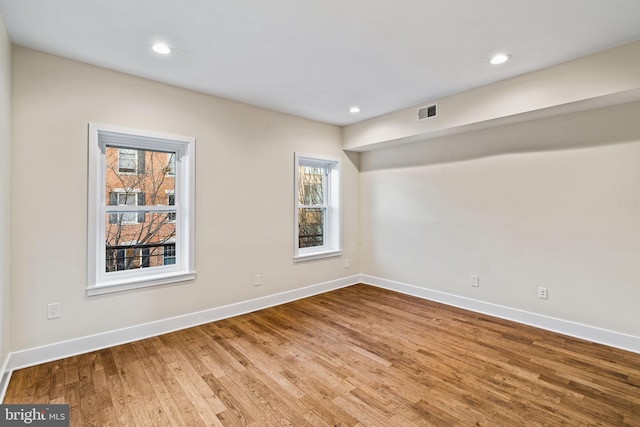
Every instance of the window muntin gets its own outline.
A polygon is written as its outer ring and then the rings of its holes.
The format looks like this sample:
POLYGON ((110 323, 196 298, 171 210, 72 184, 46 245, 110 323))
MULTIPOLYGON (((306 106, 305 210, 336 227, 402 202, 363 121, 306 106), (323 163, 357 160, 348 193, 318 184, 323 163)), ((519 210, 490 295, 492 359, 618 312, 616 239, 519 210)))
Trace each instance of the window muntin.
POLYGON ((89 295, 113 291, 193 279, 195 274, 193 266, 193 221, 194 142, 192 138, 169 136, 102 125, 90 125, 90 203, 89 240, 93 255, 90 260, 88 291, 89 295), (165 257, 165 250, 173 252, 165 257))
POLYGON ((295 216, 296 220, 295 233, 294 260, 299 260, 339 255, 341 251, 341 243, 340 180, 340 164, 338 160, 322 158, 315 156, 296 155, 295 169, 296 185, 295 216))

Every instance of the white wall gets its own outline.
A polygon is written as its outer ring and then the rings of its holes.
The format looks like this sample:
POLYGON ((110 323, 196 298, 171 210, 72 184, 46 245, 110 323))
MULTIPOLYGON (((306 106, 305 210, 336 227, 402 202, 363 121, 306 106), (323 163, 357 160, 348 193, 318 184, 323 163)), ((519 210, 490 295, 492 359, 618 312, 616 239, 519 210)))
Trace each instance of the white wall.
POLYGON ((10 248, 9 244, 10 240, 10 158, 11 154, 10 145, 11 134, 10 130, 11 90, 11 46, 1 16, 0 18, 0 312, 0 368, 9 351, 10 323, 10 248))
POLYGON ((596 110, 506 126, 444 138, 366 152, 361 154, 361 223, 362 271, 373 276, 640 337, 640 261, 640 102, 635 102, 596 110), (538 286, 548 287, 549 300, 537 299, 538 286), (480 276, 479 288, 471 287, 471 274, 480 276))
POLYGON ((215 307, 340 278, 358 272, 358 169, 342 150, 340 128, 192 92, 14 46, 13 53, 13 134, 12 213, 13 299, 16 309, 13 314, 12 352, 215 307), (197 140, 196 237, 197 282, 91 297, 85 296, 87 253, 87 125, 90 121, 192 136, 197 140), (343 158, 344 257, 293 264, 293 158, 296 151, 343 158), (60 301, 62 317, 54 320, 46 320, 46 305, 60 301), (253 287, 253 275, 262 274, 262 287, 253 287), (347 256, 353 262, 350 271, 343 267, 347 256))

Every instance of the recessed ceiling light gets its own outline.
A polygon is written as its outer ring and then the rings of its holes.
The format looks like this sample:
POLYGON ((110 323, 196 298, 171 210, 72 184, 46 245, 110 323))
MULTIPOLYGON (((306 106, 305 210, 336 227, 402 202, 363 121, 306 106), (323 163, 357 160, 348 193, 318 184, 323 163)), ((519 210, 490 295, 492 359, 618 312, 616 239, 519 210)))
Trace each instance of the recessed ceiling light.
POLYGON ((507 61, 511 58, 511 55, 503 53, 499 54, 497 54, 492 57, 490 61, 491 65, 496 65, 501 64, 507 61))
POLYGON ((160 42, 156 42, 152 47, 153 50, 157 53, 164 55, 171 53, 171 49, 167 44, 160 42))
POLYGON ((357 106, 352 106, 349 110, 349 112, 353 114, 358 113, 360 112, 360 108, 357 106))

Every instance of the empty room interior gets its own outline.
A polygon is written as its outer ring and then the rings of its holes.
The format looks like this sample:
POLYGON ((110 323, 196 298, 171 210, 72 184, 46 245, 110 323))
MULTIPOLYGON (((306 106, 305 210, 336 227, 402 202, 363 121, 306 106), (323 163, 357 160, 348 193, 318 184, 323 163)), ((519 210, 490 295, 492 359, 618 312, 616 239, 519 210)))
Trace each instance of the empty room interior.
POLYGON ((5 405, 65 405, 72 426, 557 426, 640 426, 640 9, 638 0, 322 1, 311 0, 169 1, 0 0, 0 401, 5 405))

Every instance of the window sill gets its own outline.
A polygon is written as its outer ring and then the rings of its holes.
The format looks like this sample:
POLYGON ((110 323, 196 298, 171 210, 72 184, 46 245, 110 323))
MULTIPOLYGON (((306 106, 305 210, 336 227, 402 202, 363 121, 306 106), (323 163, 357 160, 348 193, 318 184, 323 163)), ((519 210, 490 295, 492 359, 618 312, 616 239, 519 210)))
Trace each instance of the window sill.
POLYGON ((320 259, 341 256, 342 254, 342 250, 328 250, 326 251, 309 253, 307 254, 300 254, 294 257, 294 263, 302 262, 320 259))
POLYGON ((188 281, 196 279, 196 271, 190 271, 188 272, 181 272, 165 274, 149 275, 138 278, 132 278, 104 281, 91 287, 87 287, 87 295, 92 296, 130 290, 148 287, 188 281))

